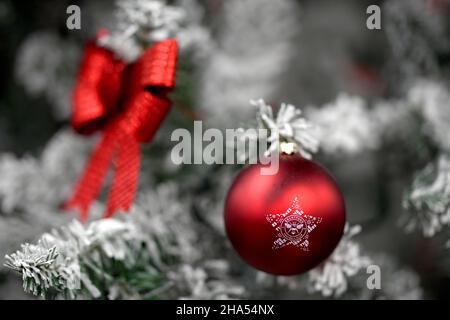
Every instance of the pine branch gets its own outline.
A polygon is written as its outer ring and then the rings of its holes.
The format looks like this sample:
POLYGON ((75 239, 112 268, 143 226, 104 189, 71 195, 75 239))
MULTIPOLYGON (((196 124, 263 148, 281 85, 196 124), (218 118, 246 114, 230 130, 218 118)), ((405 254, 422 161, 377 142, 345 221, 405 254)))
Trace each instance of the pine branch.
POLYGON ((346 224, 344 235, 338 246, 329 258, 318 267, 309 272, 309 292, 320 292, 325 298, 330 296, 339 297, 347 291, 349 279, 353 277, 369 265, 372 261, 369 257, 363 254, 359 244, 355 242, 352 238, 361 231, 360 226, 356 225, 351 227, 346 224))
POLYGON ((442 154, 435 163, 431 163, 416 175, 411 187, 405 193, 403 201, 403 207, 409 212, 402 217, 406 230, 410 232, 416 229, 420 229, 424 236, 429 237, 433 236, 444 228, 450 226, 450 156, 442 154))
POLYGON ((225 298, 228 294, 234 297, 242 294, 245 290, 231 282, 226 261, 219 278, 215 269, 207 266, 210 260, 200 255, 199 236, 196 231, 198 227, 184 208, 190 208, 190 203, 183 204, 179 202, 178 188, 171 184, 159 186, 155 191, 142 193, 130 214, 92 222, 85 226, 76 221, 42 236, 36 245, 26 245, 16 253, 7 256, 6 266, 22 274, 25 291, 48 298, 61 296, 71 298, 80 297, 102 299, 131 298, 192 297, 225 298), (201 277, 195 276, 183 266, 196 265, 195 270, 201 273, 201 277), (205 288, 200 292, 196 291, 198 287, 205 288))
POLYGON ((105 298, 118 295, 138 296, 142 287, 154 287, 159 285, 163 277, 159 268, 151 264, 151 255, 144 250, 145 246, 136 229, 132 223, 111 219, 94 222, 85 227, 76 221, 51 233, 43 235, 36 245, 25 244, 19 251, 6 257, 6 266, 22 274, 24 285, 24 290, 33 294, 48 297, 54 295, 72 298, 79 296, 94 298, 105 298), (134 282, 130 279, 143 273, 147 276, 146 281, 134 282), (118 286, 122 286, 122 290, 117 290, 118 286))

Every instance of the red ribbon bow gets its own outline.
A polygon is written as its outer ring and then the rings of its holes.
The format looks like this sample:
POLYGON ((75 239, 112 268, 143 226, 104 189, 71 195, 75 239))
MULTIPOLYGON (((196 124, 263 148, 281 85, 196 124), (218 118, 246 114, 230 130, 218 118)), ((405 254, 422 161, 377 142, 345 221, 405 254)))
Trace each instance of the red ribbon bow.
POLYGON ((115 167, 115 174, 108 197, 105 217, 109 217, 119 210, 127 211, 132 204, 136 193, 140 164, 140 143, 150 141, 170 109, 171 101, 165 96, 174 86, 176 63, 178 47, 176 40, 170 39, 158 43, 145 51, 138 61, 127 66, 123 61, 116 59, 112 52, 93 43, 88 43, 85 51, 73 97, 72 127, 81 134, 90 134, 98 130, 103 130, 102 139, 94 151, 76 187, 74 194, 63 206, 67 209, 80 209, 80 219, 84 221, 88 218, 88 212, 91 204, 100 192, 105 177, 111 164, 115 167))

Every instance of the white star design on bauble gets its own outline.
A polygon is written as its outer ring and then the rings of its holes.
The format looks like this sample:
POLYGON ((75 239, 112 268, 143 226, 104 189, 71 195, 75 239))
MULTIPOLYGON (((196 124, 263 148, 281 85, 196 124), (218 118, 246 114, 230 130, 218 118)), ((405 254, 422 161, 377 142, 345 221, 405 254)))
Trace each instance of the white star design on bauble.
POLYGON ((277 237, 273 244, 272 249, 279 249, 288 245, 293 245, 305 251, 308 251, 309 243, 309 235, 317 226, 322 220, 322 218, 318 218, 304 213, 304 212, 300 207, 298 197, 295 197, 291 206, 282 214, 270 214, 266 215, 266 219, 277 232, 277 237))

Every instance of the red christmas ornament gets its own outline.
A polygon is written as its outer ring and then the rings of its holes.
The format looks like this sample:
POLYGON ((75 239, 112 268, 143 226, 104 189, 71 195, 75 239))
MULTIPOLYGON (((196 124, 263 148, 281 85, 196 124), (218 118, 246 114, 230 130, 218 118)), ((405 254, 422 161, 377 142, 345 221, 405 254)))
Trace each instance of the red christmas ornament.
POLYGON ((343 198, 339 189, 333 178, 320 165, 296 155, 281 154, 278 173, 272 175, 261 175, 260 169, 265 165, 257 164, 248 166, 238 175, 230 189, 225 204, 225 224, 227 234, 234 248, 245 261, 252 266, 265 272, 280 275, 293 275, 305 272, 315 267, 327 258, 339 243, 343 233, 345 222, 345 206, 343 198))

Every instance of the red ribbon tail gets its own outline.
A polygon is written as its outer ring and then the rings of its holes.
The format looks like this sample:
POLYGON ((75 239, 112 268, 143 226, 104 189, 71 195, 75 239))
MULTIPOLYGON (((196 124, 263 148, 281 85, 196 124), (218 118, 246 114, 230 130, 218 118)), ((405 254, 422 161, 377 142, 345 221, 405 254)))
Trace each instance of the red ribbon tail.
POLYGON ((102 184, 107 173, 109 165, 112 159, 114 148, 114 135, 107 131, 91 156, 89 161, 81 178, 76 185, 75 191, 71 198, 63 205, 63 209, 68 210, 72 209, 79 210, 80 214, 80 220, 84 222, 88 219, 88 214, 91 204, 101 191, 102 184))
POLYGON ((117 138, 117 156, 114 163, 115 169, 115 174, 108 198, 107 207, 103 217, 107 218, 110 217, 118 210, 128 211, 132 204, 137 190, 139 172, 140 168, 140 149, 139 142, 124 133, 117 138))

